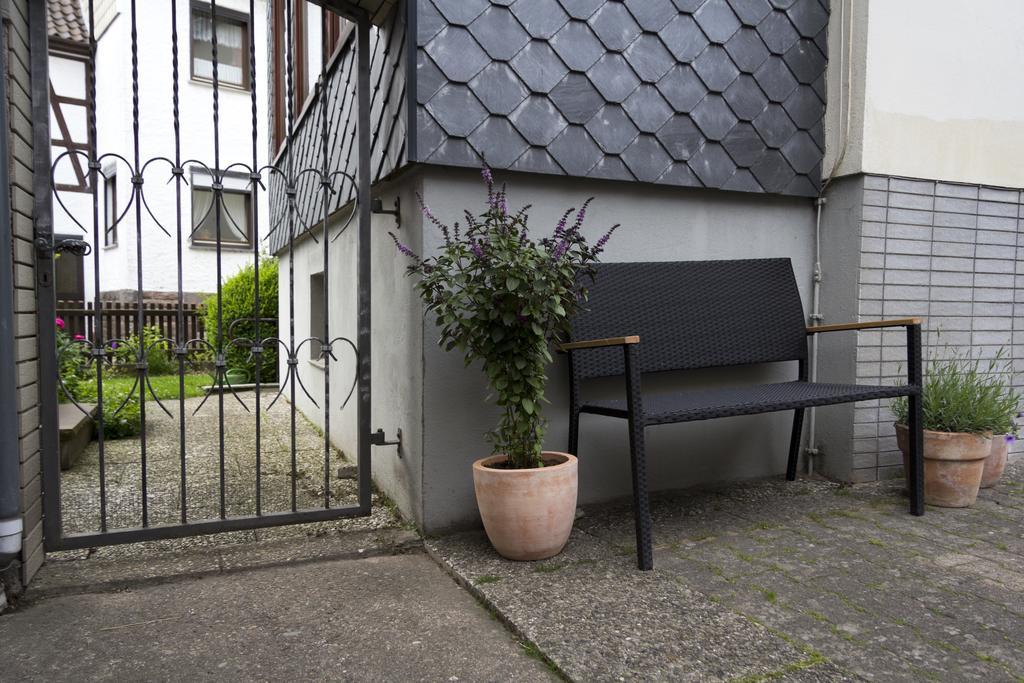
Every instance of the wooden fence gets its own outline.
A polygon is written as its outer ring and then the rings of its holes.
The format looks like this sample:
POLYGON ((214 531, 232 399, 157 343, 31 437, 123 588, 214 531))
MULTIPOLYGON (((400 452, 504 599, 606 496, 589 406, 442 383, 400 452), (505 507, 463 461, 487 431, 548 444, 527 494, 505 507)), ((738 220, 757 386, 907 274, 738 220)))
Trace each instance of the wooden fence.
MULTIPOLYGON (((103 339, 124 339, 137 333, 139 307, 137 303, 103 302, 101 313, 103 339)), ((56 314, 65 322, 65 330, 71 335, 82 335, 89 339, 93 338, 96 316, 93 302, 73 301, 57 301, 56 314)), ((158 327, 162 336, 173 340, 177 339, 178 307, 176 303, 143 303, 142 308, 143 325, 158 327)), ((205 307, 195 304, 184 304, 182 308, 183 318, 183 340, 200 339, 204 337, 204 323, 205 307)))

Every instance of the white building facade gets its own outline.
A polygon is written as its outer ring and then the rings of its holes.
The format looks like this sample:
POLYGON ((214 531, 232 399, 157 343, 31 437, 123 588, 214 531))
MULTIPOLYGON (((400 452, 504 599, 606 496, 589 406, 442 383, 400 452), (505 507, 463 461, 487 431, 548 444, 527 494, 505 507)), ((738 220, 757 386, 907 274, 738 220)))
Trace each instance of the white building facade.
MULTIPOLYGON (((218 88, 213 85, 213 13, 209 1, 178 2, 173 16, 171 0, 136 1, 133 24, 132 0, 95 0, 93 28, 96 38, 95 83, 96 153, 101 165, 94 215, 87 156, 89 140, 87 117, 89 2, 76 0, 50 0, 51 22, 51 124, 54 139, 55 231, 62 236, 85 240, 99 252, 99 290, 103 299, 136 302, 140 288, 146 300, 175 300, 179 289, 178 244, 181 250, 180 287, 187 302, 197 303, 217 288, 218 228, 213 206, 215 177, 221 178, 223 202, 220 219, 220 273, 226 279, 265 250, 259 240, 268 215, 265 192, 254 191, 249 169, 266 166, 267 141, 253 141, 251 130, 266 130, 266 1, 255 0, 252 16, 249 0, 220 0, 216 5, 218 88), (178 92, 173 89, 174 60, 172 22, 177 34, 178 92), (133 28, 136 33, 138 92, 133 89, 133 28), (174 181, 174 159, 180 158, 184 182, 174 181), (132 124, 136 95, 140 121, 137 132, 132 124), (250 62, 250 43, 257 45, 255 69, 250 62), (175 105, 181 148, 175 149, 175 105), (71 145, 60 135, 66 127, 71 145), (256 109, 251 98, 255 83, 256 109)), ((92 300, 96 294, 93 258, 64 253, 58 266, 59 298, 92 300)))

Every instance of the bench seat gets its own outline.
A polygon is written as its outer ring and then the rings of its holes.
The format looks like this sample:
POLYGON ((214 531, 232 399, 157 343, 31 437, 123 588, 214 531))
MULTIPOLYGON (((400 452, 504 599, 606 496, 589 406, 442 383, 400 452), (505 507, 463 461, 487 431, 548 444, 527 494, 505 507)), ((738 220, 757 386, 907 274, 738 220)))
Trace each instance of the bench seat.
MULTIPOLYGON (((779 383, 726 387, 718 387, 669 393, 647 394, 643 396, 643 425, 666 424, 805 408, 917 394, 917 387, 818 383, 791 381, 779 383)), ((623 399, 589 400, 580 405, 581 412, 628 419, 629 414, 627 400, 623 399)))

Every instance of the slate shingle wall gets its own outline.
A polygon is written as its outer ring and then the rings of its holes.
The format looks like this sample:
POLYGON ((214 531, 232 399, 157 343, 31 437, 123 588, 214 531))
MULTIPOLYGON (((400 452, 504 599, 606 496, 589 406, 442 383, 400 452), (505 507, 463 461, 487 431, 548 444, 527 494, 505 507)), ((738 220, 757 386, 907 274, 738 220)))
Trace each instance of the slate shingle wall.
MULTIPOLYGON (((1024 391, 1024 206, 1020 190, 866 175, 864 181, 858 302, 861 319, 888 317, 926 316, 925 340, 933 353, 945 345, 971 349, 985 359, 993 357, 1002 347, 1012 363, 1018 387, 1024 391)), ((859 404, 855 409, 854 442, 854 479, 863 481, 895 475, 901 465, 887 403, 859 404)), ((857 332, 857 381, 890 383, 904 377, 905 336, 902 330, 857 332)))
MULTIPOLYGON (((406 96, 406 21, 405 4, 399 3, 381 25, 370 27, 371 76, 371 174, 374 182, 382 179, 406 162, 408 112, 406 96)), ((356 177, 358 164, 356 84, 356 39, 352 35, 340 58, 329 72, 326 123, 328 142, 328 173, 340 172, 356 177)), ((303 116, 295 112, 294 135, 294 172, 296 179, 296 208, 294 233, 298 236, 312 225, 318 225, 322 215, 321 190, 318 176, 303 169, 321 170, 324 151, 321 134, 324 129, 324 112, 317 96, 303 116)), ((270 194, 269 253, 278 253, 288 245, 286 188, 281 174, 274 173, 267 176, 270 194)), ((355 197, 355 187, 341 176, 334 176, 336 192, 328 199, 328 212, 335 212, 355 197)), ((288 150, 274 163, 283 173, 288 167, 288 150)))
POLYGON ((806 196, 818 195, 823 131, 828 0, 434 0, 417 0, 417 141, 414 160, 458 166, 488 165, 523 171, 806 196))

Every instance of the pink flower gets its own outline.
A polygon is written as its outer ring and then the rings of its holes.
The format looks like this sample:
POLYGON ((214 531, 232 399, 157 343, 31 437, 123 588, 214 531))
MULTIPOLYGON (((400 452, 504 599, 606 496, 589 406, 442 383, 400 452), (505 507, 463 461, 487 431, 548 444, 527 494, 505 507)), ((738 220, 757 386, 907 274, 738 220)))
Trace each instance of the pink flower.
POLYGON ((77 335, 74 335, 73 339, 77 341, 84 341, 85 337, 84 336, 80 334, 75 334, 77 335))
POLYGON ((65 324, 64 320, 60 317, 56 317, 58 318, 55 318, 55 323, 58 328, 62 330, 66 329, 65 328, 65 324))

